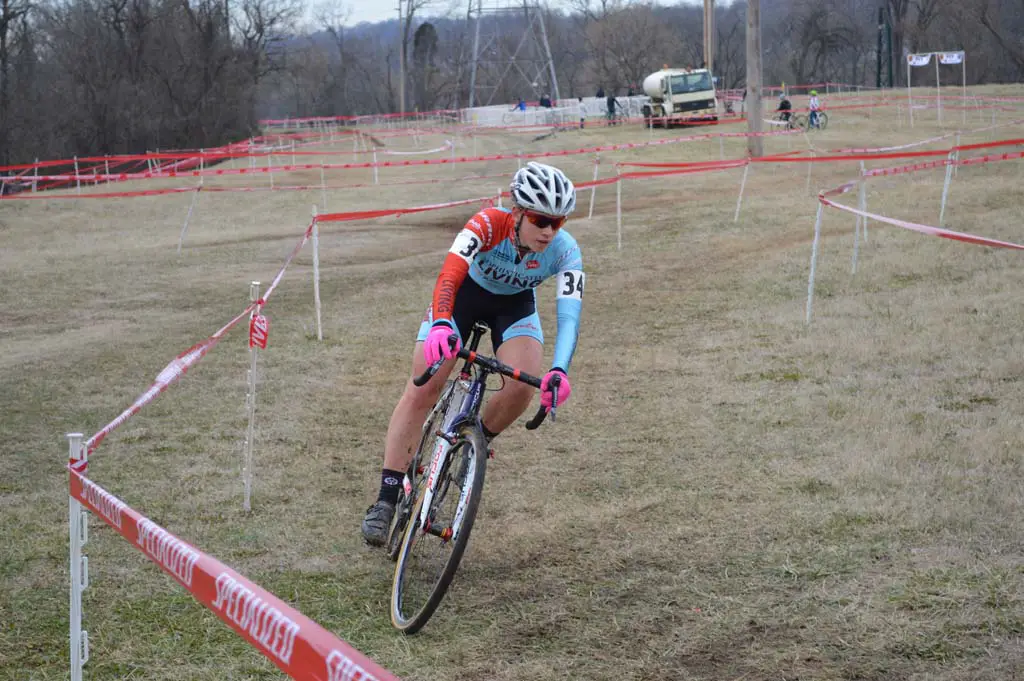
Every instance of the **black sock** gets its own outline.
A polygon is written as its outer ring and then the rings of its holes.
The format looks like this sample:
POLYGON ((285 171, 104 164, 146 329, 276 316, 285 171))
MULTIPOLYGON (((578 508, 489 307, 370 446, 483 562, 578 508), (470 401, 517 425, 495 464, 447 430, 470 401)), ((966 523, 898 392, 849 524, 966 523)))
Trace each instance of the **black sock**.
POLYGON ((404 472, 394 471, 386 468, 382 470, 380 492, 379 490, 378 501, 385 501, 393 505, 397 503, 398 498, 404 476, 404 472))
POLYGON ((488 444, 500 433, 495 433, 489 430, 485 424, 481 423, 483 433, 488 444))

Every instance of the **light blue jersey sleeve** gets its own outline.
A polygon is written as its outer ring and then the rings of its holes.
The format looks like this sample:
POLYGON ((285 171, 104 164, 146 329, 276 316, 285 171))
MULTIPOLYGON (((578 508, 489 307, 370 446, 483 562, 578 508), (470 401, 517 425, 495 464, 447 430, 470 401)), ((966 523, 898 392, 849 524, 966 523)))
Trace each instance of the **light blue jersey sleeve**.
POLYGON ((581 252, 578 245, 572 237, 565 233, 559 236, 567 237, 564 252, 552 263, 556 285, 557 332, 552 367, 561 369, 568 373, 577 344, 585 280, 581 252))

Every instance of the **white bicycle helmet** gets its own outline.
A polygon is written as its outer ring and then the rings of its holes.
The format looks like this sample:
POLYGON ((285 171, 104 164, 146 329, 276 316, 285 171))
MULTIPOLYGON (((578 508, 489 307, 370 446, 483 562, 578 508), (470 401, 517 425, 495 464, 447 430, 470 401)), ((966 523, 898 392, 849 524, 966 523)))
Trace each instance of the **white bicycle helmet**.
POLYGON ((567 216, 574 211, 576 204, 576 194, 574 185, 561 170, 552 166, 530 161, 526 166, 518 170, 513 177, 510 187, 511 196, 514 203, 522 208, 551 216, 567 216))

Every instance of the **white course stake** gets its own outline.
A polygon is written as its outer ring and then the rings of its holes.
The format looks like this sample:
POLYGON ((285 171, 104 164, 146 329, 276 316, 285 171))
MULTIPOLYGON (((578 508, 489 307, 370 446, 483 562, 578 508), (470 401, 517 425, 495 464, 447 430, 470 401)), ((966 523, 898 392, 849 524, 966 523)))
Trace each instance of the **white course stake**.
POLYGON ((274 181, 272 159, 272 151, 268 155, 268 168, 270 179, 270 188, 274 190, 274 181))
POLYGON ((321 165, 321 181, 322 203, 322 209, 324 213, 327 213, 328 211, 326 203, 326 189, 324 171, 324 163, 322 160, 321 165))
POLYGON ((951 151, 947 159, 946 171, 944 185, 941 200, 939 222, 939 227, 944 227, 944 215, 948 194, 955 165, 955 151, 951 151))
POLYGON ((724 151, 724 144, 722 135, 718 135, 718 138, 720 150, 720 160, 725 160, 724 151))
POLYGON ((81 182, 79 172, 79 164, 76 155, 74 158, 74 164, 76 180, 77 188, 77 194, 80 195, 81 193, 81 182))
POLYGON ((379 184, 379 178, 377 162, 377 152, 374 148, 373 155, 373 168, 374 184, 377 185, 379 184))
MULTIPOLYGON (((88 632, 82 629, 82 594, 88 585, 88 559, 82 555, 82 550, 87 541, 87 523, 88 513, 77 499, 69 495, 69 526, 70 554, 69 569, 71 578, 70 593, 70 681, 83 681, 83 667, 89 658, 88 632)), ((69 459, 72 465, 84 465, 87 459, 87 453, 83 446, 81 433, 68 433, 67 437, 69 441, 69 459)))
POLYGON ((811 179, 812 171, 812 167, 814 163, 813 159, 816 158, 816 152, 812 147, 811 152, 811 156, 812 160, 807 163, 808 168, 805 191, 810 194, 811 179))
POLYGON ((499 187, 497 191, 497 200, 496 204, 498 208, 502 208, 502 189, 499 187))
MULTIPOLYGON (((588 216, 588 220, 592 218, 595 203, 596 185, 591 187, 591 191, 588 216)), ((594 183, 598 179, 599 171, 599 154, 595 155, 593 177, 594 183)))
POLYGON ((203 177, 200 176, 199 183, 194 192, 192 198, 181 233, 180 233, 177 253, 180 256, 182 250, 183 240, 186 234, 196 203, 199 194, 203 186, 203 177))
POLYGON ((617 203, 616 209, 617 215, 617 239, 618 249, 621 250, 622 246, 622 205, 621 196, 622 180, 619 166, 616 163, 616 173, 617 179, 616 183, 617 203))
MULTIPOLYGON (((867 213, 866 194, 866 188, 867 184, 865 164, 862 160, 860 164, 861 180, 859 191, 859 206, 861 211, 867 213)), ((868 231, 867 227, 868 223, 868 219, 865 215, 862 220, 863 237, 865 245, 868 241, 868 231)))
POLYGON ((317 334, 317 341, 323 341, 321 314, 320 279, 319 268, 319 250, 317 208, 314 204, 312 211, 313 224, 312 229, 312 237, 314 289, 314 299, 317 334))
POLYGON ((820 237, 822 217, 823 205, 819 199, 815 228, 813 243, 808 288, 808 296, 806 306, 806 312, 805 323, 809 324, 811 320, 813 295, 816 266, 820 237))
MULTIPOLYGON (((250 340, 250 367, 248 373, 248 390, 246 402, 248 421, 243 457, 243 483, 244 487, 243 508, 246 512, 251 511, 251 497, 254 441, 256 403, 256 377, 258 349, 250 340)), ((250 301, 256 304, 259 299, 260 281, 252 281, 250 285, 250 301)), ((253 308, 250 317, 250 324, 260 313, 260 307, 257 303, 253 308)))
POLYGON ((109 185, 110 183, 110 175, 109 160, 109 156, 105 156, 105 166, 106 184, 109 185))
POLYGON ((750 166, 749 160, 744 166, 744 172, 741 181, 741 185, 734 217, 734 223, 738 222, 746 183, 750 166))
POLYGON ((957 174, 960 154, 959 152, 961 133, 958 131, 956 135, 956 142, 955 147, 956 155, 955 157, 957 162, 954 168, 954 176, 958 175, 957 174))
POLYGON ((38 165, 39 161, 38 156, 35 160, 35 164, 33 174, 34 175, 32 183, 32 193, 36 193, 37 189, 39 170, 38 165))

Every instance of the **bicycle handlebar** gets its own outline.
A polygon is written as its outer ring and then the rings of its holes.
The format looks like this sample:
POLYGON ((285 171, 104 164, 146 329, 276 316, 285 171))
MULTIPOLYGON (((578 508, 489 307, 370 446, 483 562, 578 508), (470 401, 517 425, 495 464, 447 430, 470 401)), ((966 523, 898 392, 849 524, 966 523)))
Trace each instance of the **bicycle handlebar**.
MULTIPOLYGON (((456 357, 484 367, 490 372, 500 374, 540 389, 542 380, 503 363, 493 358, 478 355, 475 351, 471 351, 461 348, 456 355, 456 357)), ((425 369, 423 374, 413 378, 413 384, 418 387, 422 387, 433 377, 446 360, 442 359, 425 369)), ((548 415, 548 410, 541 406, 533 418, 524 425, 529 430, 534 430, 540 426, 548 415)), ((552 405, 556 404, 559 385, 562 377, 556 373, 549 385, 549 390, 552 394, 552 405)), ((450 347, 454 347, 458 339, 455 334, 451 334, 448 339, 450 347)), ((552 420, 555 420, 555 406, 550 409, 552 420)))

